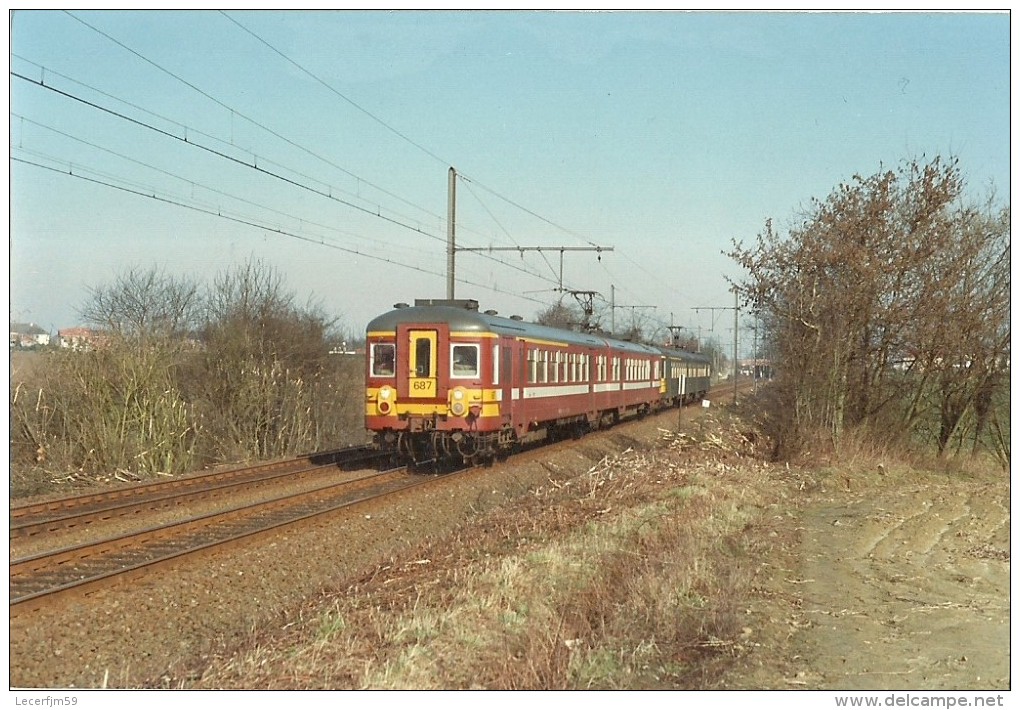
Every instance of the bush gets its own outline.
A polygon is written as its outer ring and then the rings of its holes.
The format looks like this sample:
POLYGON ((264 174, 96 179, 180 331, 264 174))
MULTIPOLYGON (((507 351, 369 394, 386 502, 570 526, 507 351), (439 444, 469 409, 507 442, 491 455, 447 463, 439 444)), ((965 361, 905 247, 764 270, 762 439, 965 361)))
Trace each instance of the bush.
POLYGON ((91 480, 105 480, 117 470, 133 477, 183 473, 211 464, 265 459, 320 450, 362 438, 360 361, 332 354, 334 325, 318 308, 298 308, 273 271, 253 263, 220 277, 199 304, 181 295, 195 292, 184 283, 137 272, 93 293, 93 300, 83 312, 106 329, 103 344, 88 351, 58 351, 45 355, 45 362, 11 382, 11 467, 36 467, 82 474, 91 480), (197 319, 151 315, 184 312, 203 315, 192 330, 184 327, 197 319))
POLYGON ((93 473, 127 470, 141 475, 189 470, 195 465, 193 452, 196 433, 187 403, 180 396, 176 375, 182 346, 169 341, 149 341, 143 348, 134 337, 111 337, 104 348, 88 352, 63 351, 50 354, 35 386, 20 381, 11 391, 11 416, 18 425, 12 432, 12 460, 29 452, 36 463, 47 463, 63 469, 93 473))

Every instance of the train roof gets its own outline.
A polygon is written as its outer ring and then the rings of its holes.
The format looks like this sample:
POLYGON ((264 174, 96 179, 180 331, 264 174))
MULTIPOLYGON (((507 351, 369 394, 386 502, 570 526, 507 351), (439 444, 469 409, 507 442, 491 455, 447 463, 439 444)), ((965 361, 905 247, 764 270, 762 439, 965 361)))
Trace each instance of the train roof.
POLYGON ((712 360, 711 356, 701 353, 694 352, 667 347, 658 347, 657 350, 666 356, 680 359, 686 361, 712 365, 712 360))
POLYGON ((620 350, 649 354, 659 352, 658 348, 631 342, 619 340, 593 333, 583 333, 527 322, 521 319, 502 317, 492 311, 478 312, 476 301, 444 301, 427 299, 416 301, 414 306, 399 304, 391 311, 376 317, 367 326, 367 333, 395 331, 397 325, 411 323, 443 323, 448 325, 451 331, 465 332, 494 333, 515 337, 564 343, 577 346, 598 347, 609 345, 620 350))
POLYGON ((394 332, 398 325, 412 323, 445 323, 451 331, 462 332, 495 333, 507 336, 564 343, 577 346, 598 347, 609 345, 618 350, 648 354, 656 353, 692 362, 711 364, 711 357, 702 354, 666 347, 651 346, 612 338, 601 334, 578 332, 527 322, 517 317, 501 317, 493 311, 479 312, 477 300, 464 300, 418 299, 413 306, 398 303, 393 310, 374 318, 367 326, 367 333, 394 332))

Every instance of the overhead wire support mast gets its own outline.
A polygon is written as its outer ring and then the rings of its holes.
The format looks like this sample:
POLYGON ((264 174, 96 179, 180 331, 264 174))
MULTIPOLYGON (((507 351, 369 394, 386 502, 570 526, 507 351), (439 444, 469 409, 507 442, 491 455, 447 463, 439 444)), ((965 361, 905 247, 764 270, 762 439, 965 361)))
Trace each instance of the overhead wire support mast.
POLYGON ((713 332, 715 323, 715 311, 719 311, 734 310, 734 328, 732 376, 733 376, 733 401, 734 407, 737 403, 737 379, 739 371, 738 354, 739 304, 739 291, 735 288, 733 288, 735 303, 734 307, 694 307, 694 311, 707 310, 712 312, 713 320, 713 332))
POLYGON ((565 251, 578 251, 597 252, 601 259, 601 252, 613 252, 615 247, 595 246, 542 246, 526 247, 522 246, 508 247, 454 247, 453 252, 461 251, 466 252, 520 252, 523 257, 525 251, 548 252, 558 251, 560 255, 558 290, 562 292, 566 290, 563 286, 563 257, 565 251))
POLYGON ((598 253, 601 261, 601 253, 614 251, 613 247, 594 246, 580 247, 576 246, 544 247, 456 247, 456 183, 458 175, 456 169, 451 166, 448 171, 448 212, 447 257, 447 299, 455 299, 455 264, 457 252, 477 252, 516 251, 522 254, 526 251, 560 251, 560 265, 558 291, 563 291, 563 254, 567 251, 594 251, 598 253))

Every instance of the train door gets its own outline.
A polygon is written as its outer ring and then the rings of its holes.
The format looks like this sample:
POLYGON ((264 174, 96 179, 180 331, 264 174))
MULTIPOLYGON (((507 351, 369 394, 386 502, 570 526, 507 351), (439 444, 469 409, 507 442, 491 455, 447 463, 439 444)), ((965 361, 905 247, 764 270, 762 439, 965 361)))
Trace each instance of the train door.
POLYGON ((500 411, 504 423, 510 423, 513 406, 513 382, 514 378, 513 357, 514 350, 512 346, 513 340, 506 338, 501 338, 499 344, 499 379, 501 391, 501 404, 500 411))
POLYGON ((439 330, 435 328, 400 326, 398 330, 398 341, 404 345, 402 349, 406 358, 400 358, 405 368, 406 378, 398 378, 398 396, 407 397, 414 399, 434 398, 438 397, 439 351, 440 343, 439 330), (400 392, 400 385, 406 381, 406 392, 400 392))

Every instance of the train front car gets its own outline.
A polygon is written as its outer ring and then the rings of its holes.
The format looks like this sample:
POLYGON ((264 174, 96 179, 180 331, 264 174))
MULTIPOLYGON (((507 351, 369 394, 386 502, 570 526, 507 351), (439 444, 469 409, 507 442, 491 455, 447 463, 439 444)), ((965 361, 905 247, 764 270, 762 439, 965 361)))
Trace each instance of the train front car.
POLYGON ((419 464, 458 459, 468 462, 493 458, 500 447, 501 425, 498 401, 493 389, 493 381, 497 368, 496 337, 489 327, 486 317, 477 312, 477 302, 417 300, 413 308, 399 303, 394 310, 371 321, 367 327, 366 427, 374 433, 376 445, 382 450, 419 464))

